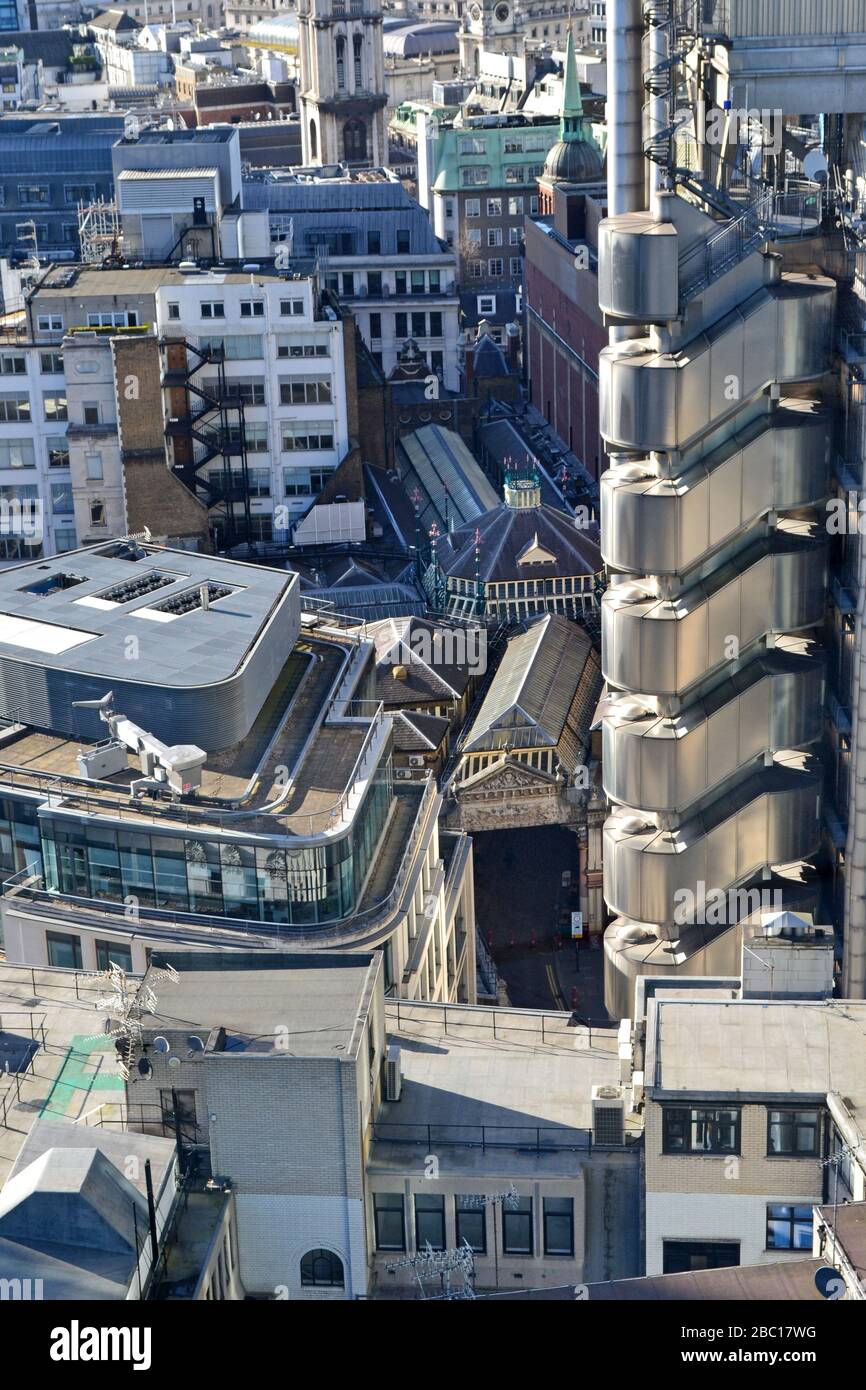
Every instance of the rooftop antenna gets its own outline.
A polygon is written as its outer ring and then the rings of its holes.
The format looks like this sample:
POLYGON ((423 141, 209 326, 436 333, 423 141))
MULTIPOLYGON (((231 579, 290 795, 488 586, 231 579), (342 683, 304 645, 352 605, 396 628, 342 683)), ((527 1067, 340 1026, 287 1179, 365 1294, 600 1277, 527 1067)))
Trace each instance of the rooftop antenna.
MULTIPOLYGON (((94 1008, 106 1015, 103 1032, 89 1036, 88 1042, 108 1037, 116 1040, 119 1069, 125 1080, 129 1081, 137 1049, 142 1045, 143 1027, 143 1016, 157 1013, 158 999, 151 986, 128 976, 125 970, 114 962, 110 962, 108 970, 102 973, 109 991, 95 1000, 94 1008)), ((173 967, 168 966, 158 969, 151 968, 149 975, 151 979, 167 979, 177 983, 180 977, 173 967)))
POLYGON ((475 1275, 474 1252, 465 1239, 457 1248, 435 1251, 428 1240, 423 1250, 386 1266, 389 1272, 402 1268, 411 1268, 417 1280, 421 1299, 427 1301, 429 1297, 450 1301, 475 1299, 474 1282, 475 1275), (425 1284, 438 1279, 440 1293, 428 1295, 425 1284), (462 1274, 462 1281, 456 1285, 451 1281, 454 1273, 462 1274))

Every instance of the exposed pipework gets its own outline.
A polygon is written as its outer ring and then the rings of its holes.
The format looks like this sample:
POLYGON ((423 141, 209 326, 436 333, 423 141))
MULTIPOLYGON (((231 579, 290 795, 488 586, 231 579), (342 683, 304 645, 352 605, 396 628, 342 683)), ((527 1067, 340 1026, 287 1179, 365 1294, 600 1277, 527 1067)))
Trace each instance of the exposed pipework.
POLYGON ((645 165, 641 141, 643 96, 642 75, 642 35, 641 0, 607 0, 607 171, 608 215, 612 217, 641 210, 644 206, 645 188, 645 165))

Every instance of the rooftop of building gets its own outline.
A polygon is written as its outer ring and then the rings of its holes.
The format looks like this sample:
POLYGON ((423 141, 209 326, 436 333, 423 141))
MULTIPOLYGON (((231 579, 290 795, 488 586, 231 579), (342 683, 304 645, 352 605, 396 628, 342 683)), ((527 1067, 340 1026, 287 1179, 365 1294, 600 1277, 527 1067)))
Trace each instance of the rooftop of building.
POLYGON ((181 127, 170 129, 164 128, 154 129, 150 128, 141 130, 134 136, 122 136, 117 143, 121 146, 167 146, 179 144, 199 144, 206 145, 229 144, 237 137, 233 125, 214 124, 190 129, 181 127))
POLYGON ((471 523, 500 502, 497 492, 461 436, 453 430, 431 423, 399 438, 397 447, 398 469, 403 487, 412 503, 414 491, 418 489, 417 505, 420 524, 426 534, 434 521, 444 533, 450 525, 460 526, 471 523))
POLYGON ((158 997, 157 1012, 147 1019, 147 1034, 197 1033, 208 1051, 274 1054, 291 1057, 352 1059, 356 1056, 381 963, 379 954, 306 954, 287 951, 265 955, 237 953, 168 952, 159 960, 177 971, 178 980, 166 980, 161 969, 153 968, 144 979, 158 997), (208 1039, 213 1030, 225 1030, 226 1039, 208 1039))
MULTIPOLYGON (((507 582, 558 576, 576 577, 601 573, 603 563, 594 528, 577 526, 572 515, 543 501, 536 506, 515 507, 498 500, 496 505, 479 516, 447 533, 439 543, 437 554, 442 571, 450 577, 473 580, 477 577, 486 583, 507 582)), ((537 495, 541 498, 541 489, 536 481, 537 495)))
POLYGON ((459 46, 458 38, 459 20, 439 20, 408 22, 404 20, 386 20, 383 25, 383 50, 386 58, 411 58, 431 54, 457 53, 459 46))
POLYGON ((588 736, 589 726, 603 684, 600 661, 587 632, 557 614, 548 614, 530 624, 525 632, 511 638, 463 746, 465 752, 521 746, 557 746, 566 762, 575 766, 588 736))
POLYGON ((465 629, 458 631, 448 626, 412 615, 389 618, 366 624, 366 636, 375 644, 376 694, 387 706, 406 704, 412 701, 448 701, 458 699, 466 690, 472 675, 465 629), (464 661, 457 660, 457 654, 463 652, 464 661))
MULTIPOLYGON (((103 1015, 97 1005, 106 992, 106 977, 66 970, 10 965, 5 959, 0 960, 0 992, 4 1001, 0 1043, 3 1061, 0 1070, 0 1187, 5 1182, 28 1142, 29 1132, 43 1121, 68 1122, 76 1131, 64 1143, 85 1142, 89 1133, 110 1136, 123 1129, 124 1083, 117 1064, 113 1039, 101 1035, 103 1015), (107 1129, 96 1123, 101 1117, 107 1129)), ((30 1152, 34 1158, 46 1147, 38 1135, 30 1152)), ((129 1136, 120 1133, 121 1143, 129 1136)))
POLYGON ((662 998, 649 1002, 645 1070, 647 1093, 657 1098, 725 1097, 730 1099, 811 1097, 818 1101, 834 1090, 842 1096, 850 1110, 866 1107, 866 1002, 842 1000, 808 1001, 677 999, 662 998))
POLYGON ((840 1252, 866 1295, 866 1201, 823 1206, 816 1210, 820 1221, 821 1246, 824 1264, 837 1264, 837 1253, 840 1252))
MULTIPOLYGON (((376 1119, 370 1172, 404 1171, 411 1147, 434 1142, 442 1176, 450 1171, 497 1172, 503 1167, 496 1148, 509 1148, 508 1173, 574 1173, 579 1154, 589 1152, 592 1086, 618 1083, 617 1031, 593 1029, 572 1026, 570 1015, 517 1009, 493 1010, 468 1006, 386 1002, 386 1026, 389 1042, 400 1045, 402 1084, 400 1102, 382 1103, 376 1119)), ((630 1138, 638 1138, 640 1123, 627 1118, 626 1127, 630 1138)))
POLYGON ((182 688, 211 685, 235 674, 260 639, 277 604, 285 599, 295 581, 284 571, 131 541, 115 541, 4 569, 0 574, 0 656, 104 679, 108 689, 113 678, 135 679, 127 656, 132 622, 140 665, 134 668, 147 683, 182 688), (199 590, 209 585, 210 604, 205 610, 199 590))
POLYGON ((171 1138, 40 1119, 30 1127, 0 1194, 0 1263, 18 1278, 42 1280, 42 1296, 50 1300, 76 1298, 99 1300, 124 1299, 136 1269, 148 1219, 145 1166, 149 1162, 157 1198, 174 1165, 175 1146, 171 1138))
POLYGON ((815 1275, 825 1262, 819 1259, 784 1259, 761 1265, 729 1267, 589 1284, 587 1294, 589 1301, 780 1301, 825 1301, 815 1282, 815 1275))
POLYGON ((70 30, 29 30, 27 31, 3 31, 2 36, 3 45, 14 45, 23 52, 25 62, 41 62, 50 67, 65 67, 72 55, 77 36, 70 30))

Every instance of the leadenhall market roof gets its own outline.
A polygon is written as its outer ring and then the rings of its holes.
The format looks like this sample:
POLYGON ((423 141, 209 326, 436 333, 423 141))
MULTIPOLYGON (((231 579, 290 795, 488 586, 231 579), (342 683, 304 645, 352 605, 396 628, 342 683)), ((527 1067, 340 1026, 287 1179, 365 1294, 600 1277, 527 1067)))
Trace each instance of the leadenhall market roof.
POLYGON ((478 577, 486 584, 527 579, 599 574, 603 564, 594 529, 580 529, 574 516, 542 502, 538 480, 529 477, 506 481, 506 500, 474 520, 445 534, 438 543, 437 558, 443 573, 450 578, 474 580, 478 577))

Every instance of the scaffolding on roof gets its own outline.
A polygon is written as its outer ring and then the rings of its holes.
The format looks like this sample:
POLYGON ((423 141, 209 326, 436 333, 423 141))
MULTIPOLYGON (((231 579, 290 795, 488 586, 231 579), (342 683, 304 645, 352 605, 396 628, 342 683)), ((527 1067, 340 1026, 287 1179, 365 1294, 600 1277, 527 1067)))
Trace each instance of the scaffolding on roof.
POLYGON ((88 264, 100 264, 119 255, 122 235, 117 203, 99 198, 94 202, 78 204, 78 231, 82 262, 88 264))

